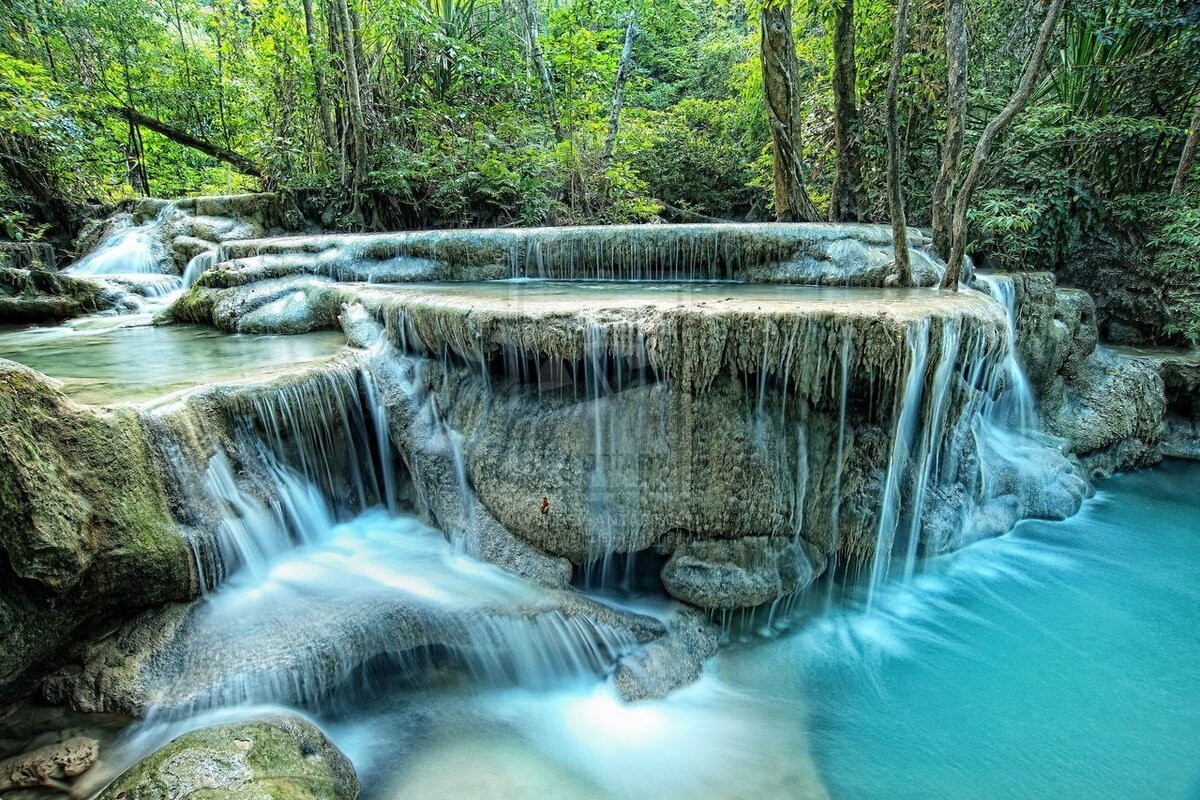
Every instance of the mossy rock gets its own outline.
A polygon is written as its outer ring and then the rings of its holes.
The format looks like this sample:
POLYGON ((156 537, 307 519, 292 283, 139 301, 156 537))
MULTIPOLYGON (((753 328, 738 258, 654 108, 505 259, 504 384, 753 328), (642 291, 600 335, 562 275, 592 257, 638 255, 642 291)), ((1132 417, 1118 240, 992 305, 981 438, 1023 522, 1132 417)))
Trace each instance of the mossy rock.
POLYGON ((351 800, 359 795, 360 786, 351 763, 316 727, 297 717, 283 715, 201 729, 182 735, 131 767, 100 794, 98 800, 174 800, 187 797, 196 800, 351 800))
POLYGON ((76 405, 55 388, 42 374, 0 359, 0 619, 4 632, 4 647, 0 649, 0 690, 74 640, 76 633, 92 629, 100 621, 165 601, 190 599, 197 592, 189 548, 170 515, 154 457, 135 409, 99 410, 76 405))
POLYGON ((0 252, 0 323, 34 323, 55 321, 92 313, 112 307, 115 299, 96 283, 74 278, 52 271, 53 262, 48 269, 38 260, 41 256, 27 256, 22 260, 14 260, 11 253, 0 252), (9 263, 21 263, 27 266, 8 266, 9 263))

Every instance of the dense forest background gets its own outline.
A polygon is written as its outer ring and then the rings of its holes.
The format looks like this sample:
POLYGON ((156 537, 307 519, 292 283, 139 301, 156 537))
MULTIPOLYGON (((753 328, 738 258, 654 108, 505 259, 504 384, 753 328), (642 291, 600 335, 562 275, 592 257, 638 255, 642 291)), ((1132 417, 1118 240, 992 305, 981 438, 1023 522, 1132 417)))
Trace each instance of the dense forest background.
MULTIPOLYGON (((93 209, 139 195, 166 197, 266 189, 284 192, 299 216, 329 228, 364 229, 772 218, 777 213, 770 106, 764 99, 764 22, 785 11, 798 68, 792 78, 800 168, 814 212, 825 218, 888 221, 887 92, 896 31, 897 4, 874 0, 700 0, 2 0, 0 14, 0 234, 17 240, 70 229, 93 209)), ((995 145, 970 206, 968 248, 979 259, 1004 268, 1050 268, 1097 292, 1124 281, 1156 296, 1145 331, 1106 330, 1113 340, 1195 342, 1200 336, 1200 204, 1192 159, 1200 116, 1200 4, 1184 0, 1069 0, 1061 14, 1030 100, 995 145)), ((909 0, 894 103, 902 185, 909 225, 930 225, 933 193, 947 144, 947 101, 954 96, 947 33, 951 7, 962 10, 967 36, 965 154, 1020 81, 1049 3, 1006 0, 909 0)))

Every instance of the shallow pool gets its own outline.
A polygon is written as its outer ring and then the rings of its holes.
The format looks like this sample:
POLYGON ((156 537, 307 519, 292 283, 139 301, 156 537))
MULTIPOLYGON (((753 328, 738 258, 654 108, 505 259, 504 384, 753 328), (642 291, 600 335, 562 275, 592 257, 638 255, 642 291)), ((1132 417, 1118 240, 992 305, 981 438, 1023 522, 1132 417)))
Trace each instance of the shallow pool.
POLYGON ((63 326, 22 328, 0 326, 0 357, 19 362, 62 381, 65 393, 84 403, 140 402, 206 383, 264 377, 283 368, 328 358, 343 348, 344 338, 340 332, 331 331, 289 336, 228 335, 210 327, 191 325, 151 326, 149 315, 84 318, 63 326))
POLYGON ((1079 515, 1063 523, 1027 522, 1007 537, 978 544, 940 560, 912 586, 892 586, 874 616, 836 611, 790 638, 726 653, 717 670, 727 680, 763 696, 802 692, 808 699, 813 752, 831 795, 840 798, 952 797, 1009 798, 1177 798, 1200 796, 1200 463, 1168 462, 1162 468, 1105 480, 1079 515))

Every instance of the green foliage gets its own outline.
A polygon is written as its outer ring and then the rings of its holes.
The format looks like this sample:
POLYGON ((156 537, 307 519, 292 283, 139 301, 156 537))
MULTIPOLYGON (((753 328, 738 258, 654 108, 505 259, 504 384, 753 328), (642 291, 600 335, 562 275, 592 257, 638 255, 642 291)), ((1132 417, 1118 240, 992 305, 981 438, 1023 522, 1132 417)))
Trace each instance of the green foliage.
POLYGON ((1193 347, 1200 346, 1200 260, 1197 256, 1200 251, 1200 199, 1194 196, 1189 198, 1167 198, 1149 215, 1154 234, 1147 243, 1154 269, 1163 280, 1165 298, 1171 317, 1165 333, 1185 338, 1193 347))
MULTIPOLYGON (((301 0, 7 0, 0 13, 0 222, 8 238, 35 236, 44 205, 57 199, 110 203, 144 192, 167 197, 265 188, 296 191, 327 225, 386 227, 513 225, 645 221, 658 217, 660 202, 718 218, 767 218, 772 193, 772 156, 759 57, 758 0, 534 0, 538 48, 550 72, 555 112, 534 62, 521 0, 348 0, 349 36, 334 0, 313 0, 312 45, 301 0), (264 173, 260 180, 112 113, 125 106, 253 161, 264 173), (638 28, 613 159, 603 157, 625 29, 632 12, 638 28), (347 45, 359 63, 360 105, 351 97, 347 45), (352 110, 362 110, 363 145, 351 133, 352 110)), ((1171 335, 1195 338, 1194 276, 1186 256, 1193 243, 1196 197, 1164 201, 1200 90, 1200 7, 1188 0, 1072 0, 1057 32, 1047 72, 1034 98, 993 152, 969 216, 971 252, 1004 268, 1057 268, 1090 238, 1120 235, 1143 246, 1171 289, 1181 319, 1171 335)), ((941 159, 946 75, 942 3, 914 4, 900 95, 904 190, 911 225, 929 224, 929 194, 941 159)), ((1041 4, 975 0, 968 4, 971 102, 966 151, 1018 81, 1039 22, 1041 4)), ((827 202, 834 176, 831 32, 835 0, 792 0, 807 188, 819 207, 827 202)), ((857 88, 869 218, 886 222, 884 100, 892 41, 893 0, 855 0, 857 88)))

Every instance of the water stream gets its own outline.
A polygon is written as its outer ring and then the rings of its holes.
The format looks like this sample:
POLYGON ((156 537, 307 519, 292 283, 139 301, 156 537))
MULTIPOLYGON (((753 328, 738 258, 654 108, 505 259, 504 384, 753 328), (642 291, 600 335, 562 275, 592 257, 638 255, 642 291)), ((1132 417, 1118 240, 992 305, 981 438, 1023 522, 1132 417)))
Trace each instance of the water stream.
MULTIPOLYGON (((1007 530, 1027 512, 1019 484, 1043 481, 1042 458, 1067 463, 1054 444, 1037 435, 1032 392, 1015 359, 1012 281, 983 276, 988 292, 1009 314, 1001 353, 996 309, 985 297, 995 336, 969 331, 969 315, 936 317, 939 292, 706 282, 658 284, 516 280, 371 288, 374 299, 416 291, 424 306, 552 318, 569 310, 595 313, 583 326, 581 352, 547 359, 506 342, 489 358, 482 333, 423 320, 447 341, 423 342, 411 313, 398 310, 375 349, 230 400, 228 441, 204 440, 201 460, 182 444, 166 456, 177 480, 221 518, 206 535, 190 530, 206 596, 169 619, 176 631, 143 675, 153 702, 87 781, 94 787, 175 735, 199 726, 284 708, 313 718, 354 762, 368 798, 873 798, 922 797, 1069 798, 1200 796, 1200 640, 1194 624, 1200 609, 1200 464, 1175 463, 1104 482, 1082 512, 1063 522, 1021 522, 1013 532, 946 555, 924 538, 928 500, 952 480, 970 499, 950 509, 955 546, 1007 530), (612 678, 620 660, 642 647, 637 625, 663 626, 679 605, 634 579, 636 550, 621 537, 642 524, 640 496, 620 507, 616 493, 654 480, 647 442, 665 435, 646 408, 619 405, 637 389, 649 397, 670 381, 649 365, 671 343, 656 340, 611 310, 717 312, 723 302, 743 313, 807 313, 791 330, 772 320, 741 358, 747 436, 791 476, 788 513, 779 516, 811 578, 817 569, 800 550, 812 497, 832 497, 832 511, 816 518, 833 542, 825 580, 771 601, 765 622, 743 608, 740 628, 722 616, 728 642, 696 682, 661 700, 624 703, 612 678), (470 544, 492 517, 472 486, 468 435, 436 391, 449 381, 482 386, 476 425, 507 399, 571 406, 583 403, 588 549, 574 576, 582 591, 548 588, 473 557, 470 544), (868 420, 880 433, 878 511, 865 534, 875 545, 861 565, 839 565, 843 487, 863 484, 844 470, 868 420), (863 366, 849 314, 823 327, 805 324, 831 306, 868 300, 903 318, 894 353, 883 367, 863 366), (957 466, 966 436, 979 463, 964 487, 957 466), (989 508, 998 479, 1007 482, 1004 508, 989 508), (439 505, 431 486, 453 498, 439 505)), ((344 351, 341 333, 278 337, 230 336, 191 326, 152 327, 145 315, 88 319, 57 328, 0 331, 0 353, 59 379, 83 403, 145 402, 200 386, 272 377, 344 351)), ((105 280, 154 280, 147 228, 132 228, 73 271, 105 280)), ((187 281, 212 262, 205 254, 189 267, 187 281)), ((526 254, 540 274, 549 251, 526 254)))

